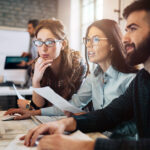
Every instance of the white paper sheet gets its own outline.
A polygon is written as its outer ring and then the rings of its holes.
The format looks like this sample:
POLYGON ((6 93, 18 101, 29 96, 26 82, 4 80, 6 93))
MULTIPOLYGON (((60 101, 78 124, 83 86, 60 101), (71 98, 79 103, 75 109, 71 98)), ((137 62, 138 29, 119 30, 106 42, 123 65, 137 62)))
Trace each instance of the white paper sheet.
POLYGON ((27 147, 24 145, 24 141, 20 141, 19 138, 24 135, 21 135, 23 134, 19 135, 13 140, 12 140, 4 150, 35 150, 38 148, 36 147, 27 147))
POLYGON ((15 85, 13 83, 13 86, 17 95, 18 99, 24 99, 25 101, 25 99, 18 91, 15 85))
POLYGON ((49 87, 45 87, 41 88, 32 88, 35 92, 46 99, 61 110, 64 111, 68 111, 74 113, 78 113, 83 112, 82 110, 72 105, 67 101, 63 98, 57 94, 49 87))

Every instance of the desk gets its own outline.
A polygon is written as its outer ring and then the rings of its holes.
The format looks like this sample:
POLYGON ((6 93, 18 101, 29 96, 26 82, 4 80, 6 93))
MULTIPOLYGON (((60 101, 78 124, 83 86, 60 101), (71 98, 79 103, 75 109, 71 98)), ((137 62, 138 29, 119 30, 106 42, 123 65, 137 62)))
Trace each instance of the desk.
MULTIPOLYGON (((31 119, 15 121, 1 121, 1 119, 4 113, 4 111, 0 111, 0 150, 4 150, 9 144, 11 144, 14 139, 19 135, 24 134, 22 135, 26 134, 29 129, 36 127, 36 123, 32 120, 31 119), (5 130, 4 132, 2 129, 2 128, 5 130)), ((96 138, 101 136, 102 138, 102 134, 101 134, 97 132, 95 133, 86 134, 93 139, 97 139, 96 138)), ((19 142, 19 146, 24 147, 21 149, 31 150, 35 150, 36 148, 37 147, 28 148, 24 146, 20 143, 24 143, 23 142, 19 142)), ((16 148, 15 150, 21 150, 16 148)))
POLYGON ((26 134, 28 130, 35 127, 36 125, 31 119, 16 121, 1 121, 1 119, 4 113, 4 111, 0 111, 0 150, 4 150, 10 143, 13 140, 19 135, 24 134, 26 134))

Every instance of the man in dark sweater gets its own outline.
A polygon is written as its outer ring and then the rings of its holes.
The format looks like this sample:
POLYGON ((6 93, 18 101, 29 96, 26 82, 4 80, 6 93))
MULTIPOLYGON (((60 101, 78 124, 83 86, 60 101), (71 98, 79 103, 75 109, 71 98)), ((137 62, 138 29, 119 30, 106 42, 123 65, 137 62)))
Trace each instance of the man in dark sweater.
POLYGON ((123 39, 125 47, 126 57, 127 62, 131 65, 136 65, 142 63, 144 64, 144 68, 138 73, 136 77, 132 82, 126 92, 118 98, 112 101, 112 103, 105 108, 101 110, 95 111, 84 115, 76 116, 66 119, 55 122, 44 124, 30 131, 25 138, 25 145, 32 146, 37 138, 39 134, 47 132, 54 133, 56 134, 52 135, 43 137, 39 144, 39 149, 48 149, 75 150, 150 150, 150 4, 149 0, 140 0, 134 2, 130 5, 124 10, 124 16, 127 20, 126 33, 123 39), (112 129, 122 122, 127 121, 132 119, 135 120, 137 127, 139 139, 137 141, 121 140, 115 140, 98 138, 97 141, 76 139, 65 135, 57 134, 66 131, 74 131, 78 129, 84 132, 94 132, 99 131, 101 132, 112 129))

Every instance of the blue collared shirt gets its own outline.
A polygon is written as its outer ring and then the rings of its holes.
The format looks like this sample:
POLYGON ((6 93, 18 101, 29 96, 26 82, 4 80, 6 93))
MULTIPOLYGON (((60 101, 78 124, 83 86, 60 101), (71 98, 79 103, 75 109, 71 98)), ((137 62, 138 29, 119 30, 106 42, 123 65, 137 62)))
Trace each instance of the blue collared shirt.
MULTIPOLYGON (((96 110, 101 109, 105 107, 114 99, 118 97, 123 94, 129 85, 130 83, 136 75, 137 74, 131 73, 127 73, 129 74, 119 72, 116 70, 111 66, 110 66, 104 74, 100 68, 101 67, 97 67, 94 72, 89 75, 85 80, 76 94, 73 95, 71 100, 69 102, 79 108, 83 108, 85 106, 92 100, 93 106, 95 111, 96 110)), ((42 115, 63 115, 63 112, 62 112, 57 108, 53 106, 54 107, 42 108, 41 111, 42 115)))

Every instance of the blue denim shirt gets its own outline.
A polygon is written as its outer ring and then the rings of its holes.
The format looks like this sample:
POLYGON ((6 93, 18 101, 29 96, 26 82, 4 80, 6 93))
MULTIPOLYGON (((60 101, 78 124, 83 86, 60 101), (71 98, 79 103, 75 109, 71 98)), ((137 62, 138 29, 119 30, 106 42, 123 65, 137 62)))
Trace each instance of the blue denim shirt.
MULTIPOLYGON (((85 106, 92 100, 94 109, 95 110, 101 109, 105 107, 114 99, 118 97, 123 94, 129 85, 130 83, 136 75, 137 74, 131 73, 128 74, 119 72, 116 70, 111 66, 110 66, 104 74, 100 68, 101 67, 97 67, 94 71, 94 72, 89 75, 85 80, 76 94, 73 95, 71 100, 69 102, 79 108, 83 108, 85 106)), ((41 111, 42 115, 63 115, 64 113, 60 110, 57 108, 53 106, 53 107, 42 108, 41 111)))

